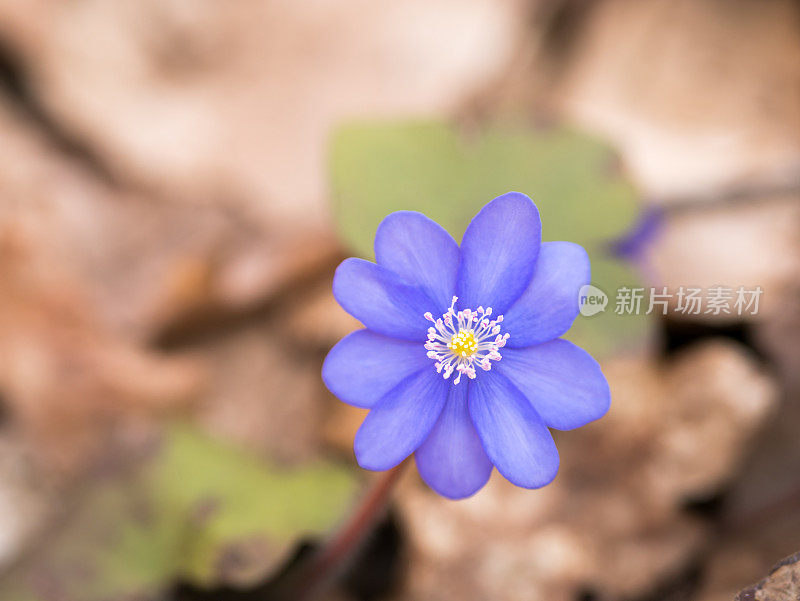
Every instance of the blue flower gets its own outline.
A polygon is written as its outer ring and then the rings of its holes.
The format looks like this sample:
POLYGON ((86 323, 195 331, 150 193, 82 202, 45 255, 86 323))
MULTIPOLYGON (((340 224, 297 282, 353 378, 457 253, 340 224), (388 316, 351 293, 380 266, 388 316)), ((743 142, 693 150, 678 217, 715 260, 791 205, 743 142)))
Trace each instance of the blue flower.
POLYGON ((524 194, 512 192, 493 199, 471 220, 460 247, 442 227, 419 212, 399 211, 389 215, 380 223, 375 240, 376 263, 354 258, 346 259, 336 270, 332 291, 340 305, 366 327, 343 338, 328 354, 321 373, 328 388, 344 402, 370 410, 356 436, 354 446, 357 461, 365 470, 389 470, 413 453, 422 479, 439 494, 454 499, 469 497, 485 485, 494 466, 507 479, 520 487, 539 488, 553 481, 559 467, 558 453, 549 429, 570 430, 604 416, 611 400, 608 385, 596 361, 582 349, 561 338, 578 315, 578 290, 590 281, 590 262, 584 248, 569 242, 541 242, 541 221, 535 204, 524 194))

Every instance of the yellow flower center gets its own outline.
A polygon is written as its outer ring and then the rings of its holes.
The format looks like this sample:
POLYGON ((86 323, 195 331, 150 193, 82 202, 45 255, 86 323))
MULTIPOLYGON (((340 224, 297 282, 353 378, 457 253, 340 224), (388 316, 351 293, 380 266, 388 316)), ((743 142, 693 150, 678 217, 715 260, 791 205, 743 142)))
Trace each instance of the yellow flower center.
POLYGON ((450 341, 447 345, 451 352, 455 355, 462 357, 471 357, 478 351, 478 344, 475 338, 473 330, 469 330, 461 329, 457 334, 453 335, 450 341))
POLYGON ((427 357, 435 361, 435 369, 446 381, 454 372, 458 372, 452 383, 456 386, 465 374, 471 380, 476 379, 476 367, 486 371, 491 370, 491 361, 498 361, 502 358, 499 349, 505 346, 510 333, 500 334, 503 316, 499 315, 491 320, 492 308, 480 306, 476 310, 466 309, 456 311, 454 307, 458 298, 454 296, 450 306, 441 318, 434 319, 431 312, 427 312, 422 316, 433 324, 428 330, 427 339, 424 345, 427 357))

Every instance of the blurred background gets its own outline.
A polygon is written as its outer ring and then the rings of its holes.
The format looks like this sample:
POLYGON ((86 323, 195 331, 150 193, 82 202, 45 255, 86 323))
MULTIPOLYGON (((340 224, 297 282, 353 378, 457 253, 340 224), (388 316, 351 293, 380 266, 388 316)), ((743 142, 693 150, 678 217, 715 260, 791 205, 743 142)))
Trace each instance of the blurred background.
MULTIPOLYGON (((351 442, 364 413, 332 398, 319 379, 323 357, 336 341, 359 325, 335 304, 330 291, 334 267, 347 255, 371 256, 371 241, 380 218, 394 209, 421 209, 459 237, 475 210, 497 195, 515 189, 531 195, 542 211, 545 239, 579 241, 593 256, 593 282, 611 297, 605 314, 578 319, 570 337, 598 357, 612 386, 609 416, 582 430, 556 434, 563 464, 555 483, 539 491, 517 490, 497 475, 474 498, 456 503, 438 497, 407 469, 383 519, 322 595, 338 601, 604 601, 731 600, 738 591, 766 577, 772 565, 800 548, 800 3, 791 0, 405 0, 400 1, 0 0, 0 598, 4 601, 254 601, 275 599, 278 583, 343 522, 372 476, 356 467, 351 442), (612 311, 618 287, 762 287, 758 314, 686 314, 672 301, 667 315, 617 315, 612 311)), ((795 599, 788 585, 773 591, 767 581, 758 599, 795 599)), ((800 568, 791 560, 774 574, 800 583, 800 568)))

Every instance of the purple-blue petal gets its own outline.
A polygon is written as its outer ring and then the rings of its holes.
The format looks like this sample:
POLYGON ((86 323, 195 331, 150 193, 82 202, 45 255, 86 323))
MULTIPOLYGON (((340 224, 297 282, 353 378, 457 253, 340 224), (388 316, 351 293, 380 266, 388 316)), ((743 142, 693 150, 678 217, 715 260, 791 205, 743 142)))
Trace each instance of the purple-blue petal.
POLYGON ((454 294, 460 254, 459 247, 451 235, 438 224, 421 213, 410 211, 398 211, 387 216, 378 227, 375 240, 375 254, 377 263, 395 272, 409 283, 419 285, 440 307, 437 317, 450 305, 454 294))
POLYGON ((437 420, 446 401, 451 382, 444 380, 431 366, 420 371, 404 380, 387 394, 371 409, 356 435, 354 445, 355 454, 360 466, 369 470, 381 471, 389 469, 397 465, 417 449, 427 437, 437 420))
POLYGON ((485 485, 491 474, 492 464, 483 448, 470 417, 467 404, 467 383, 463 382, 458 385, 451 385, 446 405, 425 442, 416 450, 415 457, 419 473, 425 482, 435 491, 441 495, 453 499, 461 499, 472 495, 485 485))
POLYGON ((568 330, 579 313, 579 292, 581 287, 589 283, 591 278, 589 258, 585 250, 579 245, 569 242, 547 242, 542 244, 534 274, 527 288, 512 306, 504 314, 503 331, 511 334, 506 346, 517 348, 526 347, 556 339, 568 330))
POLYGON ((339 304, 350 314, 371 330, 386 336, 408 340, 424 342, 427 336, 427 329, 430 324, 424 317, 425 312, 438 312, 439 306, 428 297, 421 287, 408 284, 399 276, 386 268, 361 259, 349 258, 342 262, 336 270, 333 283, 333 293, 339 304))
POLYGON ((656 240, 660 236, 665 224, 665 212, 663 208, 651 205, 644 208, 638 216, 635 222, 622 236, 611 242, 610 247, 611 253, 620 258, 636 263, 642 260, 647 250, 656 240))
POLYGON ((359 330, 350 334, 337 343, 328 354, 322 367, 322 378, 329 390, 342 401, 358 407, 370 408, 382 397, 407 377, 427 366, 432 368, 432 362, 427 356, 422 343, 406 341, 388 337, 366 330, 359 330))
POLYGON ((508 378, 525 396, 548 426, 562 431, 580 427, 603 416, 608 410, 610 403, 609 387, 599 365, 586 351, 563 339, 559 339, 524 349, 502 349, 502 358, 494 369, 508 378))
POLYGON ((502 374, 493 371, 486 373, 479 373, 477 378, 469 382, 468 404, 471 417, 489 458, 501 474, 515 485, 526 488, 539 488, 549 483, 555 478, 559 464, 558 452, 549 430, 532 405, 518 389, 502 374))
POLYGON ((491 306, 495 314, 504 313, 525 290, 533 275, 541 242, 541 222, 538 211, 531 199, 521 193, 511 192, 496 198, 489 203, 473 218, 464 235, 461 246, 461 262, 459 270, 457 287, 460 307, 475 309, 479 306, 491 306))

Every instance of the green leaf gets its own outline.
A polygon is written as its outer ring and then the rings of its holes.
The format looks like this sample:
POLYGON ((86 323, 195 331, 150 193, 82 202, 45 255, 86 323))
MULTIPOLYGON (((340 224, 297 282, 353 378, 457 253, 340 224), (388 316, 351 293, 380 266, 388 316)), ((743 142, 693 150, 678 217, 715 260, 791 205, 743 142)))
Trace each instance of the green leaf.
MULTIPOLYGON (((630 353, 644 350, 653 340, 655 336, 652 317, 643 314, 625 315, 615 313, 615 291, 623 286, 628 288, 640 286, 638 275, 630 265, 620 261, 601 256, 592 258, 592 283, 608 295, 608 305, 604 311, 592 316, 579 315, 568 333, 563 337, 588 350, 596 357, 603 357, 624 350, 630 353)), ((646 309, 646 300, 642 300, 642 310, 646 309)))
POLYGON ((278 565, 301 537, 322 534, 339 521, 353 499, 357 486, 351 471, 330 462, 290 469, 273 466, 238 449, 216 441, 183 424, 168 430, 157 452, 143 464, 125 474, 119 474, 92 487, 63 526, 24 563, 0 580, 0 599, 12 601, 44 601, 55 597, 79 601, 94 601, 152 595, 178 576, 204 585, 219 582, 244 582, 266 574, 278 565), (44 581, 48 588, 37 588, 44 581))
POLYGON ((234 448, 215 443, 189 429, 181 428, 173 431, 171 439, 154 471, 154 486, 160 504, 192 513, 207 511, 202 528, 195 533, 181 567, 186 574, 199 581, 208 582, 214 579, 216 568, 222 559, 220 553, 236 541, 250 541, 260 538, 267 544, 267 552, 280 558, 298 539, 326 531, 341 518, 353 497, 355 482, 350 471, 327 462, 290 470, 266 466, 263 462, 234 448))
POLYGON ((596 356, 638 346, 651 338, 652 319, 640 316, 618 316, 613 314, 613 298, 618 285, 640 286, 636 271, 605 253, 608 242, 624 233, 633 223, 638 211, 636 191, 615 168, 615 156, 609 147, 596 139, 569 129, 532 130, 495 126, 475 136, 462 135, 447 124, 436 122, 398 122, 394 123, 360 123, 344 126, 334 134, 331 150, 331 173, 333 192, 333 211, 342 239, 358 254, 371 259, 374 235, 380 221, 391 212, 404 209, 422 211, 460 239, 471 217, 492 198, 512 190, 526 193, 534 199, 542 216, 544 240, 569 240, 585 246, 593 260, 593 283, 608 293, 610 298, 606 313, 590 317, 579 317, 570 336, 596 356))

